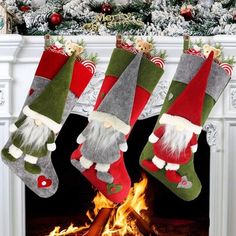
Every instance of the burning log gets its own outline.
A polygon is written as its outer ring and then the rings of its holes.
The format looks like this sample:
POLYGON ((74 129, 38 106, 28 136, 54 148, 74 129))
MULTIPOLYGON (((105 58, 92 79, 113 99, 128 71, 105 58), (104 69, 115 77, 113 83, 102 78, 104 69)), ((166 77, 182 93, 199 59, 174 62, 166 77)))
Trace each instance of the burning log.
POLYGON ((97 215, 94 220, 89 229, 88 234, 87 232, 86 236, 95 236, 102 235, 102 233, 112 212, 113 210, 113 208, 102 208, 97 215))
POLYGON ((146 222, 132 207, 129 207, 130 214, 128 215, 136 221, 136 225, 140 232, 141 233, 146 236, 156 236, 158 235, 157 231, 146 222))

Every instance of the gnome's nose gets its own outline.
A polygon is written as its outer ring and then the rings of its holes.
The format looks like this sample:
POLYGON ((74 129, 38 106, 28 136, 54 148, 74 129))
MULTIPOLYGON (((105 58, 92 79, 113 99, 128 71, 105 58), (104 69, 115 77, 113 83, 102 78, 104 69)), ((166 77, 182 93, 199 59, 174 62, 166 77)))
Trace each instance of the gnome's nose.
POLYGON ((36 125, 39 126, 43 123, 41 121, 36 119, 35 122, 36 125))
POLYGON ((103 124, 105 128, 110 128, 112 126, 110 122, 106 121, 105 120, 103 124))
POLYGON ((178 131, 183 131, 184 130, 184 126, 182 125, 177 125, 176 128, 178 131))

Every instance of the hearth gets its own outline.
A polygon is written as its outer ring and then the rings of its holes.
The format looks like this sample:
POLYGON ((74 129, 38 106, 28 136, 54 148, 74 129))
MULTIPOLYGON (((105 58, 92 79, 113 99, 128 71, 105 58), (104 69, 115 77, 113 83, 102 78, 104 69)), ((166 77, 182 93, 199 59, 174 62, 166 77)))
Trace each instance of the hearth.
POLYGON ((87 118, 76 115, 70 115, 58 138, 57 143, 58 148, 52 156, 52 160, 59 177, 60 183, 58 191, 54 196, 48 199, 41 199, 26 188, 26 236, 62 236, 66 235, 75 236, 87 235, 100 236, 144 235, 179 236, 208 236, 209 226, 209 176, 210 152, 205 133, 202 133, 199 140, 199 149, 195 156, 196 170, 203 184, 203 188, 199 198, 192 202, 185 202, 179 199, 168 190, 160 183, 149 175, 145 175, 139 166, 138 161, 139 156, 156 121, 157 117, 154 117, 138 121, 131 134, 128 141, 129 149, 125 156, 126 165, 134 186, 128 199, 123 205, 115 205, 110 202, 99 193, 94 190, 90 184, 70 163, 70 155, 76 146, 75 140, 77 136, 87 124, 87 118))

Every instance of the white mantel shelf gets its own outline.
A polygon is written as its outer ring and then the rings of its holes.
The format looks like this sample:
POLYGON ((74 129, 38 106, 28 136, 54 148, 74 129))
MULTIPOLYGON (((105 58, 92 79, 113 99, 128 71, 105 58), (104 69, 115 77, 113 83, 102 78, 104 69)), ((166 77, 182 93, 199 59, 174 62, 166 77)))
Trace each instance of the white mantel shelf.
MULTIPOLYGON (((210 236, 236 236, 236 226, 235 222, 236 216, 236 147, 235 143, 236 137, 236 71, 235 69, 232 79, 214 108, 209 117, 204 128, 207 132, 208 143, 211 147, 210 186, 210 236)), ((8 128, 12 119, 18 116, 33 78, 34 73, 44 48, 44 36, 0 35, 0 149, 2 148, 9 136, 8 128)), ((25 205, 24 186, 20 180, 13 174, 9 170, 0 160, 0 235, 5 236, 25 236, 25 205)), ((165 73, 160 83, 159 90, 156 90, 156 95, 158 99, 158 104, 155 109, 155 115, 160 109, 164 97, 160 94, 166 93, 166 86, 170 83, 182 52, 182 37, 154 37, 154 41, 158 49, 163 49, 167 51, 168 58, 166 64, 165 73)), ((67 38, 75 41, 83 39, 87 46, 88 52, 98 53, 99 61, 97 68, 97 80, 102 77, 109 61, 112 51, 115 46, 115 36, 68 36, 67 38)), ((205 42, 214 42, 221 43, 224 48, 225 55, 232 55, 236 56, 236 36, 228 36, 220 35, 211 37, 202 37, 205 42)), ((193 36, 193 40, 198 39, 193 36)))

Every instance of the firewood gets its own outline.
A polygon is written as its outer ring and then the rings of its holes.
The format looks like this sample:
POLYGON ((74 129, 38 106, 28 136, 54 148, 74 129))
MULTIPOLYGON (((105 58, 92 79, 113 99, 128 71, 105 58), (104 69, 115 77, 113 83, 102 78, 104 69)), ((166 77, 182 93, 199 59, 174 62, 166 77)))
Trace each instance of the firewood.
POLYGON ((89 229, 88 234, 87 232, 86 236, 100 236, 102 233, 112 212, 113 210, 113 208, 102 208, 97 215, 94 220, 89 229))
POLYGON ((158 234, 156 230, 155 230, 142 218, 133 208, 129 207, 130 214, 128 215, 136 221, 136 225, 139 230, 143 235, 148 236, 157 236, 158 234))

